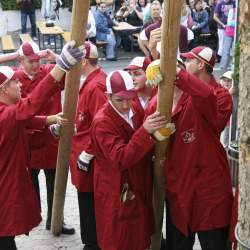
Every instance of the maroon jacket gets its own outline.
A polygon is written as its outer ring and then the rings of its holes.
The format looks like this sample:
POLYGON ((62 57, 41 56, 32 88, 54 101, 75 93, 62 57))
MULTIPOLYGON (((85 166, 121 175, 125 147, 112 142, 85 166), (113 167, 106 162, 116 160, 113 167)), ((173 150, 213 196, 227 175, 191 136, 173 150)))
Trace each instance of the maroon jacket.
POLYGON ((28 169, 30 156, 29 152, 28 139, 26 127, 44 128, 45 122, 45 118, 32 118, 46 102, 49 97, 59 91, 59 85, 50 74, 48 75, 31 94, 26 99, 21 99, 17 104, 8 105, 0 102, 0 188, 1 192, 0 199, 0 236, 12 236, 26 233, 39 224, 41 220, 39 203, 34 188, 28 169))
POLYGON ((90 128, 93 119, 98 110, 101 108, 106 101, 105 91, 106 89, 105 85, 106 75, 101 68, 98 68, 89 75, 86 79, 83 85, 80 90, 75 123, 77 131, 73 138, 72 152, 70 160, 70 166, 72 182, 76 187, 78 191, 85 192, 93 192, 93 166, 90 167, 90 172, 86 172, 78 170, 76 163, 79 155, 83 150, 90 154, 93 154, 90 132, 90 128))
POLYGON ((145 130, 143 126, 140 127, 141 122, 135 112, 133 118, 134 129, 117 113, 108 102, 96 115, 92 127, 91 134, 95 152, 94 171, 94 186, 95 202, 96 222, 98 242, 101 249, 110 250, 144 250, 150 247, 150 237, 154 230, 154 225, 152 203, 152 170, 151 166, 152 160, 152 150, 155 144, 154 140, 145 130), (135 194, 135 198, 124 203, 120 199, 122 188, 126 182, 135 194))
MULTIPOLYGON (((166 160, 165 169, 167 188, 167 197, 170 207, 171 218, 174 224, 183 234, 188 235, 188 228, 193 232, 208 230, 229 226, 232 206, 232 189, 228 163, 226 153, 220 141, 219 135, 226 125, 232 111, 232 99, 228 91, 224 89, 212 78, 208 85, 205 83, 183 70, 178 75, 176 84, 180 89, 184 91, 172 115, 172 122, 174 122, 176 127, 176 131, 171 137, 166 160)), ((156 98, 151 105, 151 112, 155 109, 156 103, 156 98)))
MULTIPOLYGON (((52 136, 48 129, 39 130, 37 129, 32 129, 28 131, 29 133, 29 138, 31 150, 31 168, 44 169, 52 169, 56 168, 57 153, 58 143, 56 139, 52 136)), ((26 75, 23 71, 19 70, 19 75, 20 75, 19 79, 22 84, 22 93, 24 97, 30 94, 35 88, 42 79, 44 79, 54 66, 54 65, 49 64, 47 65, 41 65, 39 71, 32 80, 26 75)), ((45 116, 57 114, 57 113, 61 112, 61 91, 57 91, 54 95, 47 99, 47 101, 39 111, 38 115, 45 115, 45 116)), ((63 77, 62 84, 64 81, 63 77)))
MULTIPOLYGON (((183 26, 185 25, 180 25, 179 45, 179 49, 180 53, 184 53, 188 51, 188 34, 187 27, 183 26)), ((150 37, 150 34, 153 30, 161 27, 162 21, 163 20, 161 20, 157 22, 152 24, 145 28, 145 33, 149 41, 150 37)))

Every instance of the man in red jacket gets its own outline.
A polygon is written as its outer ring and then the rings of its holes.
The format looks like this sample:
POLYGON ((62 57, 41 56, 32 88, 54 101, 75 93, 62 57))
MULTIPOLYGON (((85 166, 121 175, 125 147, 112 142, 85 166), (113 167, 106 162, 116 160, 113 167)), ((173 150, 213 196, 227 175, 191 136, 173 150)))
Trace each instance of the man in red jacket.
MULTIPOLYGON (((50 231, 52 214, 53 198, 57 155, 58 143, 56 139, 52 136, 48 130, 29 130, 30 141, 32 142, 31 147, 31 167, 32 179, 40 201, 40 192, 38 175, 43 168, 46 178, 47 200, 47 212, 46 229, 50 231)), ((26 42, 21 45, 19 49, 19 54, 20 66, 18 70, 19 78, 22 83, 22 96, 24 97, 31 93, 42 79, 49 73, 54 66, 54 64, 40 64, 40 53, 39 48, 35 42, 26 42)), ((49 115, 61 112, 61 92, 60 90, 48 99, 46 103, 39 112, 39 115, 49 115)), ((74 234, 75 229, 63 223, 62 228, 62 233, 67 234, 74 234)), ((64 88, 64 77, 61 83, 61 90, 64 88)), ((54 59, 57 57, 54 54, 54 59)))
MULTIPOLYGON (((187 53, 181 54, 186 60, 186 70, 177 67, 177 74, 172 111, 172 122, 175 123, 176 131, 170 142, 167 154, 165 167, 167 188, 167 198, 170 209, 170 217, 172 224, 168 222, 167 226, 171 233, 169 236, 170 240, 167 244, 171 250, 192 250, 195 238, 195 233, 197 233, 202 249, 211 250, 217 250, 228 249, 228 234, 232 205, 232 189, 228 163, 226 153, 220 141, 220 134, 226 125, 231 114, 232 108, 232 99, 228 91, 217 83, 212 74, 216 57, 214 52, 209 48, 200 46, 187 53)), ((151 112, 155 111, 156 99, 150 105, 151 112)))
POLYGON ((110 73, 106 80, 106 85, 108 97, 108 101, 96 115, 93 121, 91 132, 94 154, 94 183, 95 203, 96 221, 98 242, 101 249, 110 250, 144 250, 150 247, 150 237, 154 230, 154 225, 152 203, 152 170, 151 166, 152 158, 152 150, 155 144, 155 140, 151 135, 158 129, 163 127, 166 123, 165 117, 160 116, 158 112, 148 117, 142 126, 140 118, 133 110, 132 105, 132 99, 136 97, 133 81, 131 77, 126 71, 118 70, 110 73))
POLYGON ((83 61, 82 68, 82 74, 85 78, 80 89, 76 117, 76 133, 73 138, 72 152, 70 162, 70 167, 72 179, 72 183, 77 187, 80 221, 81 237, 82 241, 85 245, 84 249, 93 250, 99 249, 96 237, 96 228, 94 206, 93 183, 93 172, 92 159, 94 158, 94 154, 92 148, 90 129, 93 119, 98 110, 103 106, 106 101, 105 90, 106 90, 105 85, 106 75, 102 69, 98 65, 98 54, 96 46, 89 42, 85 42, 86 54, 85 60, 83 61))
POLYGON ((133 100, 133 106, 136 111, 140 114, 141 114, 141 119, 143 120, 144 119, 145 109, 147 108, 148 104, 152 97, 156 94, 157 90, 156 89, 152 89, 152 87, 146 85, 146 80, 147 80, 145 71, 150 62, 151 62, 149 58, 145 57, 135 57, 124 70, 128 71, 129 73, 132 77, 134 85, 134 88, 137 93, 137 97, 133 100))
POLYGON ((61 54, 57 59, 57 64, 52 70, 37 86, 37 87, 27 98, 21 99, 21 94, 20 83, 18 79, 18 74, 9 67, 3 66, 0 67, 0 159, 0 188, 1 192, 0 199, 0 248, 6 250, 16 250, 15 239, 16 235, 27 233, 39 224, 41 220, 39 204, 29 172, 29 161, 30 157, 27 132, 26 128, 29 127, 40 129, 44 129, 50 123, 46 116, 34 117, 51 96, 60 90, 61 86, 60 82, 64 75, 64 71, 68 71, 77 61, 82 58, 83 54, 80 50, 74 48, 74 43, 69 43, 65 45, 61 54))

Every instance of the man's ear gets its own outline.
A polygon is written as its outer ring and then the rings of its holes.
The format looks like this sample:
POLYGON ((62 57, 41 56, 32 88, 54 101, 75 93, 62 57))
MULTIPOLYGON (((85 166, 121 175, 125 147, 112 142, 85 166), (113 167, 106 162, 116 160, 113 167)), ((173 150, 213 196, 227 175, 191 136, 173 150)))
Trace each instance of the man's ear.
POLYGON ((201 70, 205 68, 205 63, 203 61, 199 61, 199 62, 198 66, 200 70, 201 70))

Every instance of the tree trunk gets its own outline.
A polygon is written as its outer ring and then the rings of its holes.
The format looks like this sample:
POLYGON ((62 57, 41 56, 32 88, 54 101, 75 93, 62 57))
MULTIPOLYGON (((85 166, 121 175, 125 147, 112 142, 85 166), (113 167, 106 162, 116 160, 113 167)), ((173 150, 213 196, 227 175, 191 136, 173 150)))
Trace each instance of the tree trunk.
MULTIPOLYGON (((56 171, 55 185, 54 190, 53 208, 52 215, 52 231, 54 235, 59 235, 61 232, 61 228, 63 220, 63 213, 66 189, 68 176, 69 160, 71 152, 71 147, 74 127, 76 108, 78 97, 80 80, 81 68, 81 62, 78 62, 66 76, 65 85, 65 98, 63 106, 63 114, 68 120, 72 122, 72 126, 68 126, 62 129, 62 131, 59 143, 58 152, 56 171)), ((73 3, 72 18, 71 39, 76 41, 76 45, 83 45, 85 39, 89 6, 89 0, 74 0, 73 3)))
MULTIPOLYGON (((239 96, 239 113, 240 135, 240 149, 239 172, 239 198, 238 203, 239 207, 238 212, 238 234, 240 239, 250 247, 250 198, 249 194, 250 190, 250 79, 250 12, 250 0, 240 0, 240 19, 239 17, 240 25, 240 46, 241 50, 240 57, 240 73, 239 96)), ((238 242, 238 250, 248 249, 239 244, 238 242)))

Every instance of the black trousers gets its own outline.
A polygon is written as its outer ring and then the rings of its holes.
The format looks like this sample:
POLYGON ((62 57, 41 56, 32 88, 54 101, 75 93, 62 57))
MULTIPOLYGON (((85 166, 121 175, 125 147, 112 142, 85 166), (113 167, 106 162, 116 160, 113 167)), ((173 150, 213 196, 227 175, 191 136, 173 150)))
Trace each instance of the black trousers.
POLYGON ((5 237, 0 237, 0 250, 17 250, 16 244, 15 241, 15 237, 13 236, 3 236, 5 237))
MULTIPOLYGON (((45 176, 46 180, 47 198, 47 218, 46 225, 51 225, 52 210, 53 202, 54 187, 56 170, 54 169, 44 169, 45 176)), ((40 169, 32 169, 32 180, 35 187, 36 192, 38 196, 40 203, 40 208, 41 206, 40 191, 38 175, 39 175, 40 169)))
POLYGON ((98 246, 96 232, 95 210, 94 207, 94 193, 90 192, 79 192, 78 190, 78 202, 79 206, 80 224, 81 237, 82 243, 89 247, 85 249, 92 249, 90 250, 99 249, 98 246))
MULTIPOLYGON (((189 232, 188 236, 183 235, 172 223, 168 208, 167 206, 166 221, 166 240, 167 250, 193 250, 193 248, 195 241, 195 234, 197 233, 190 232, 189 232)), ((229 227, 223 227, 225 228, 221 228, 205 231, 201 231, 197 232, 198 237, 199 239, 202 250, 228 250, 230 249, 229 244, 229 227)))

